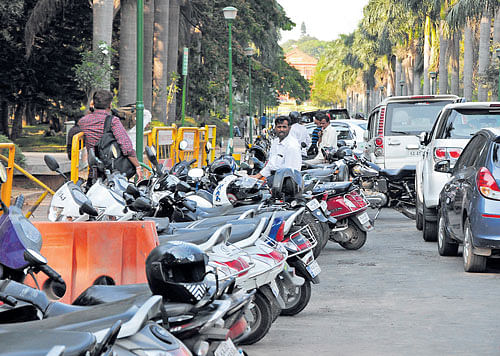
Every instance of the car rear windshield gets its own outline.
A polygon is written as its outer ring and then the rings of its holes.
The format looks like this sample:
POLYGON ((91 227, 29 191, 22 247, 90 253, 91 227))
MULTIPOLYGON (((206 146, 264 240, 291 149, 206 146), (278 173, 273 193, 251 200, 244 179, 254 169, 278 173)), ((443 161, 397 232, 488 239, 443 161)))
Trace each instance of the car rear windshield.
POLYGON ((348 112, 344 110, 342 111, 329 110, 328 113, 330 114, 331 118, 331 120, 341 120, 350 119, 348 112))
POLYGON ((344 128, 336 127, 337 135, 337 139, 340 140, 352 140, 353 138, 352 134, 349 129, 344 128))
POLYGON ((500 127, 500 112, 491 111, 487 109, 455 109, 457 110, 452 110, 446 120, 444 127, 442 127, 439 137, 446 139, 469 139, 478 131, 483 128, 492 127, 500 127))
POLYGON ((413 135, 417 135, 424 131, 430 131, 441 109, 446 105, 452 102, 450 99, 445 101, 421 102, 389 103, 387 106, 385 121, 385 135, 388 136, 413 135))

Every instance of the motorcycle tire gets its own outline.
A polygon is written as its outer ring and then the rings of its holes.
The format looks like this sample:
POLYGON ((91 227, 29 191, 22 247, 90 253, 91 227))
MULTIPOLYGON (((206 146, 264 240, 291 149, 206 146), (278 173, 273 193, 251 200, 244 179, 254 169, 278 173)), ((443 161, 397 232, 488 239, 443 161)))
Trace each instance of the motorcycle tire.
POLYGON ((357 224, 349 220, 347 229, 342 232, 350 236, 350 240, 343 242, 338 242, 342 247, 348 250, 357 250, 361 248, 365 244, 367 237, 367 232, 358 227, 357 224))
POLYGON ((310 300, 311 296, 311 281, 306 280, 302 286, 296 288, 296 292, 293 297, 293 298, 290 302, 289 299, 285 300, 285 308, 281 310, 281 315, 286 316, 291 316, 296 315, 302 311, 308 304, 310 300))
POLYGON ((416 216, 417 212, 416 207, 411 205, 406 204, 402 204, 398 209, 403 215, 412 220, 416 220, 416 216))
POLYGON ((240 342, 241 345, 250 345, 255 343, 262 339, 268 332, 272 324, 272 313, 271 302, 261 293, 257 292, 254 297, 253 306, 250 311, 252 314, 253 318, 252 322, 247 320, 250 328, 249 334, 243 339, 240 342))

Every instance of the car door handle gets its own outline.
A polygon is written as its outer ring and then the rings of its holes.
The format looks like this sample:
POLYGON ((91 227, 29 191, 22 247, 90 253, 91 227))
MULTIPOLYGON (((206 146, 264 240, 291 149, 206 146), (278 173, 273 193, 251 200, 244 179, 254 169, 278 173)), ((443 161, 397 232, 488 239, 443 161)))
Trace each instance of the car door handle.
POLYGON ((398 141, 391 141, 387 143, 389 144, 387 145, 399 145, 402 143, 398 141))

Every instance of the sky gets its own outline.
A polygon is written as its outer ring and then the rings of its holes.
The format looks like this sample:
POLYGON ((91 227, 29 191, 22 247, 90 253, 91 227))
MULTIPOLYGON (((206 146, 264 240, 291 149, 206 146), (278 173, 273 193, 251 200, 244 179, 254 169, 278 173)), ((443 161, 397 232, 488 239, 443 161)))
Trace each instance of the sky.
POLYGON ((363 7, 368 4, 369 0, 277 0, 279 4, 283 7, 287 15, 297 26, 291 31, 282 31, 282 39, 280 43, 285 42, 290 39, 299 39, 301 31, 301 23, 305 22, 307 34, 320 40, 329 41, 337 39, 340 34, 347 34, 352 32, 357 28, 358 22, 363 18, 363 7))

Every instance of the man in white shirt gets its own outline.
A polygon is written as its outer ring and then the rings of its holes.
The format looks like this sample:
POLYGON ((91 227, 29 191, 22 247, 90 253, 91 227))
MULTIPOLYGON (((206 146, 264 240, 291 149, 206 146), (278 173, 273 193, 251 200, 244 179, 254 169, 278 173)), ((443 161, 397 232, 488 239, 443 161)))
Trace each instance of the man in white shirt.
POLYGON ((324 163, 324 158, 320 148, 326 147, 330 147, 337 148, 337 133, 335 127, 330 125, 330 119, 328 115, 323 113, 319 113, 315 115, 320 122, 322 127, 322 131, 318 132, 320 137, 318 143, 318 152, 317 156, 313 159, 306 162, 312 164, 324 163))
POLYGON ((289 114, 292 121, 292 125, 290 131, 290 135, 296 138, 301 148, 303 154, 307 156, 307 151, 311 144, 311 137, 308 132, 305 126, 304 126, 299 123, 299 118, 300 114, 296 111, 289 114))
POLYGON ((261 172, 251 177, 259 179, 263 177, 269 178, 268 177, 274 174, 275 171, 284 168, 289 168, 300 171, 302 163, 302 159, 300 146, 297 140, 289 134, 291 121, 289 117, 285 116, 279 116, 275 121, 275 130, 277 137, 273 139, 270 150, 268 162, 261 172))

